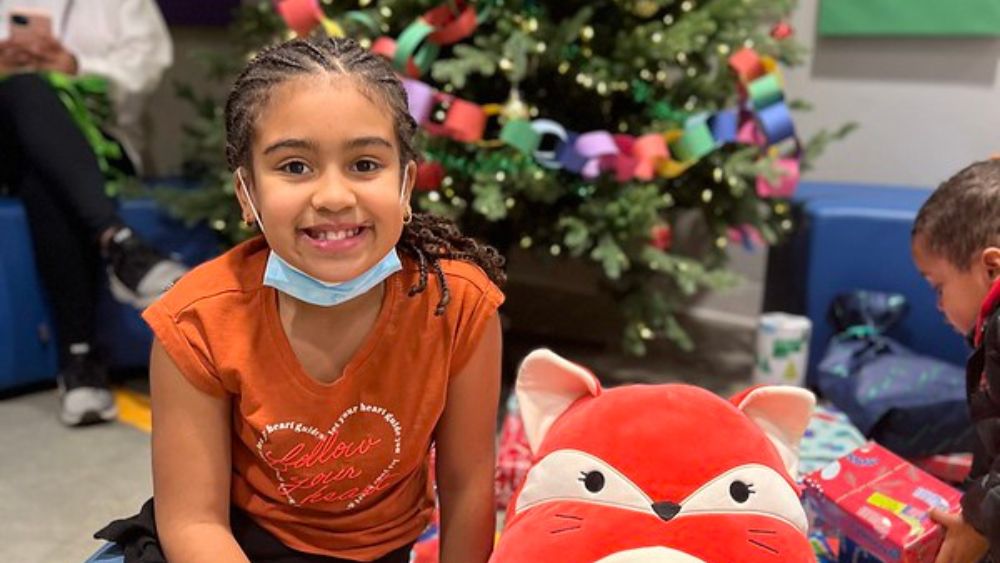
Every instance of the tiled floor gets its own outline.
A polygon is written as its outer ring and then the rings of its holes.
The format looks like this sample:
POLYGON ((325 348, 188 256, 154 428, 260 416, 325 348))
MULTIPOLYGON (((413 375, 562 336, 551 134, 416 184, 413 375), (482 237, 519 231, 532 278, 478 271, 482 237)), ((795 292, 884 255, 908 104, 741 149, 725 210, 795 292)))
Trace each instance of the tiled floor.
POLYGON ((56 418, 58 399, 54 388, 0 401, 0 552, 0 560, 22 563, 81 563, 101 545, 91 534, 112 519, 133 514, 151 493, 148 434, 131 426, 120 423, 77 429, 66 429, 56 418))

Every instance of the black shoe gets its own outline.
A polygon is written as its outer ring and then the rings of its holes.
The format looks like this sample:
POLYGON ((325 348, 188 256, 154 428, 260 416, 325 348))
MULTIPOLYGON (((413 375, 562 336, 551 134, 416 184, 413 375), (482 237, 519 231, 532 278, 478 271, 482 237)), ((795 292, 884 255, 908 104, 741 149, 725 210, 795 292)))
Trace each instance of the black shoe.
POLYGON ((109 241, 106 251, 106 256, 109 262, 108 271, 111 293, 119 301, 141 309, 148 306, 165 292, 183 275, 188 271, 188 267, 167 258, 144 242, 126 227, 118 230, 109 241))
POLYGON ((60 421, 69 426, 80 426, 116 420, 118 413, 105 367, 88 350, 78 354, 72 354, 68 363, 60 372, 57 378, 60 391, 60 421))

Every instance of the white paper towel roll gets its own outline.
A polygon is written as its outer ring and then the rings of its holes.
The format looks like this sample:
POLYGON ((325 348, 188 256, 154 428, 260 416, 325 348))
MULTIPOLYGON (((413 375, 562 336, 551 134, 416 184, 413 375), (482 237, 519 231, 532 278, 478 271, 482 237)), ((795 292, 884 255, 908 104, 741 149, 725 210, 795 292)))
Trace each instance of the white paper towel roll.
POLYGON ((753 376, 753 384, 765 384, 804 385, 808 356, 809 341, 811 332, 811 321, 806 317, 784 313, 774 312, 761 315, 758 326, 756 360, 753 376))

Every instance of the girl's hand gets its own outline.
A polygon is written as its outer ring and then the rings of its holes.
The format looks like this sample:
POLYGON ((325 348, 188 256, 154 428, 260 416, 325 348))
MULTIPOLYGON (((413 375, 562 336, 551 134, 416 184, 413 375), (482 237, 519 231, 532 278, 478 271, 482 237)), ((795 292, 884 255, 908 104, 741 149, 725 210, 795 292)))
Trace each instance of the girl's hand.
POLYGON ((934 563, 977 563, 986 555, 989 546, 986 538, 965 521, 960 513, 949 513, 932 508, 930 515, 933 520, 945 528, 945 538, 934 563))

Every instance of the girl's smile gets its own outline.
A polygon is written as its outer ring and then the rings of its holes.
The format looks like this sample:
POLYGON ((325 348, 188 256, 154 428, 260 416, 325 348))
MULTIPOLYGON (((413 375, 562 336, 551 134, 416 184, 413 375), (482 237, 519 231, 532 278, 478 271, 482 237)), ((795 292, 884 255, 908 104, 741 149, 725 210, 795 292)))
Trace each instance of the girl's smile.
POLYGON ((306 239, 305 244, 310 245, 318 251, 323 252, 341 253, 346 252, 364 243, 364 237, 370 233, 370 226, 361 225, 331 224, 322 224, 300 229, 301 235, 306 239))

